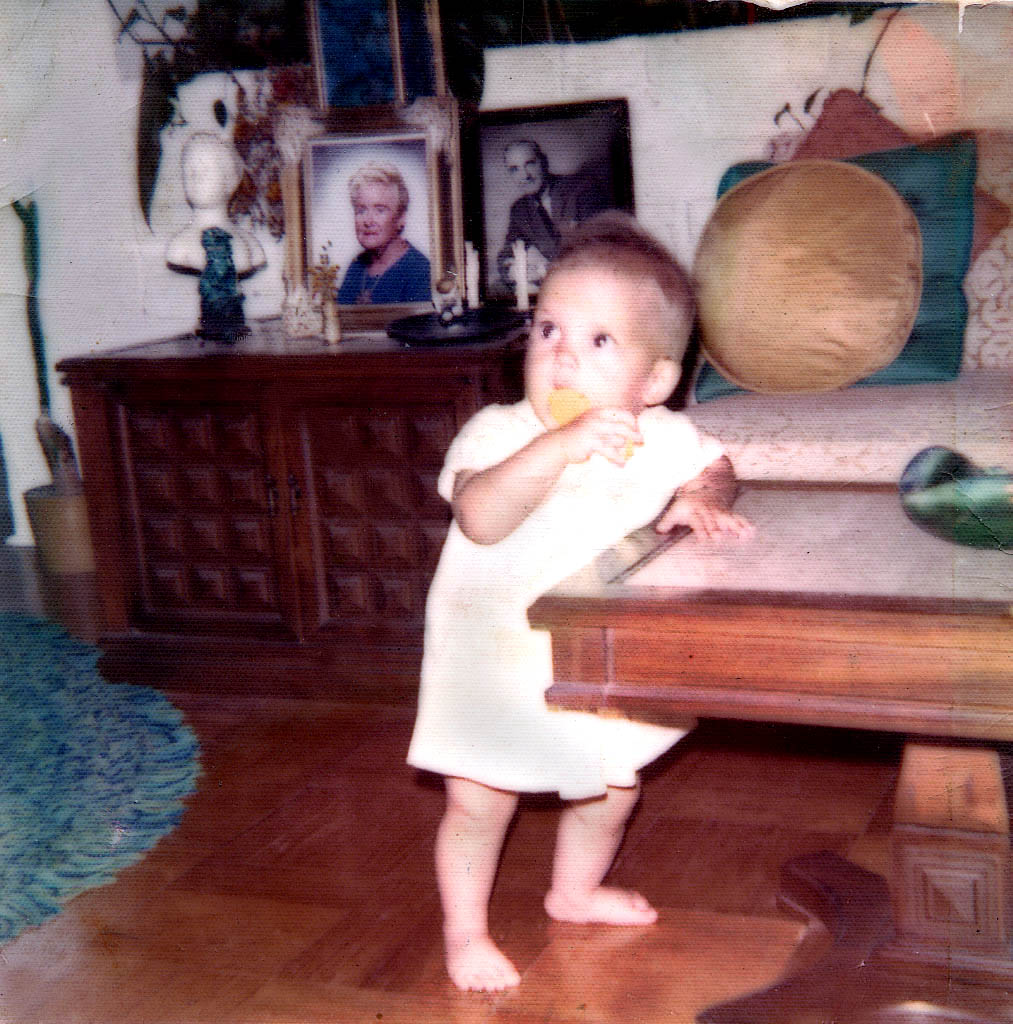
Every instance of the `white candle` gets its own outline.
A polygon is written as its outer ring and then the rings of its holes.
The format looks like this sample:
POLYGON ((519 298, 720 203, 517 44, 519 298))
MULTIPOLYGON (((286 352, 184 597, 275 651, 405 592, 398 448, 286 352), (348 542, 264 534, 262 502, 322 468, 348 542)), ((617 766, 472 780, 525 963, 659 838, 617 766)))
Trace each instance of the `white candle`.
POLYGON ((527 276, 527 258, 525 242, 521 239, 517 239, 513 243, 512 248, 514 260, 515 291, 517 308, 522 311, 529 309, 529 298, 527 276))
POLYGON ((465 273, 466 297, 468 308, 476 309, 480 306, 479 289, 479 278, 480 272, 479 255, 472 243, 466 241, 466 260, 465 273))

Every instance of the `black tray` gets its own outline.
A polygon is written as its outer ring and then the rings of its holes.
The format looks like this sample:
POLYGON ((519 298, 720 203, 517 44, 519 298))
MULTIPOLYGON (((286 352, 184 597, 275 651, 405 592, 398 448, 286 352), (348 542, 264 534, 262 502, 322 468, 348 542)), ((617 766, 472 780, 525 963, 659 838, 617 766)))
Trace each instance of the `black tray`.
POLYGON ((460 345, 488 341, 503 333, 523 327, 526 321, 525 316, 519 312, 489 307, 466 311, 461 317, 446 324, 442 322, 435 312, 410 316, 393 321, 387 327, 388 335, 408 346, 460 345))

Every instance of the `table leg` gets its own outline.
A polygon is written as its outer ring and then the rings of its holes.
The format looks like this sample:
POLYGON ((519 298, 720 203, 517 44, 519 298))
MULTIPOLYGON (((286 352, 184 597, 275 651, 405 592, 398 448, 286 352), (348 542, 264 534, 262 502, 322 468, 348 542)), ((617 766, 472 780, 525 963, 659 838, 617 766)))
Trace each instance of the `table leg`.
POLYGON ((876 956, 886 964, 939 971, 980 983, 1003 985, 1013 981, 1013 958, 1011 954, 1011 893, 1009 820, 998 752, 990 749, 909 743, 905 748, 895 802, 892 838, 895 937, 879 949, 876 956))
POLYGON ((696 1018, 702 1024, 810 1024, 831 1020, 841 1024, 896 1024, 909 1022, 979 1024, 1013 1021, 1013 1005, 1006 995, 1013 987, 1011 944, 1009 822, 998 754, 991 749, 943 746, 920 742, 906 744, 896 795, 892 835, 893 885, 829 851, 796 858, 783 865, 781 883, 782 901, 828 933, 828 950, 818 963, 759 992, 706 1009, 696 1018))

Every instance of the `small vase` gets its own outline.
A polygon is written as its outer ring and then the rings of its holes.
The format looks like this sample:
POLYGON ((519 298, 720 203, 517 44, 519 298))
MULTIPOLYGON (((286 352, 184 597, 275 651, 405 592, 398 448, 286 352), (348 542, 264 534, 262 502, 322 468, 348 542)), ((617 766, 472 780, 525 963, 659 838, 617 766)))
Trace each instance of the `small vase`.
POLYGON ((337 345, 341 339, 341 329, 337 304, 331 294, 322 302, 323 324, 323 331, 325 340, 328 345, 337 345))
POLYGON ((282 308, 282 319, 285 336, 292 338, 315 337, 320 335, 323 326, 320 310, 312 302, 306 288, 295 288, 286 295, 282 308))

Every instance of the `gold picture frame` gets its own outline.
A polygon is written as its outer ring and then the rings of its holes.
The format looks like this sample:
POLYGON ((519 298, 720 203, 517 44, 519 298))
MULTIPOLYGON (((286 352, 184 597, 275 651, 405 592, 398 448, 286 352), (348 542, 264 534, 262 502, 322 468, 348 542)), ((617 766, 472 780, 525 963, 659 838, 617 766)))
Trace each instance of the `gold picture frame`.
POLYGON ((399 317, 432 311, 431 293, 441 281, 458 282, 464 294, 464 235, 459 121, 457 104, 450 98, 426 97, 405 108, 377 108, 329 111, 324 120, 324 131, 306 140, 300 174, 300 209, 286 208, 286 232, 298 257, 300 278, 325 258, 338 266, 336 285, 339 291, 350 265, 362 248, 355 236, 348 184, 350 176, 364 163, 378 161, 394 165, 402 174, 411 196, 404 237, 430 261, 430 287, 426 298, 408 302, 383 302, 339 305, 342 326, 351 330, 378 330, 399 317))

